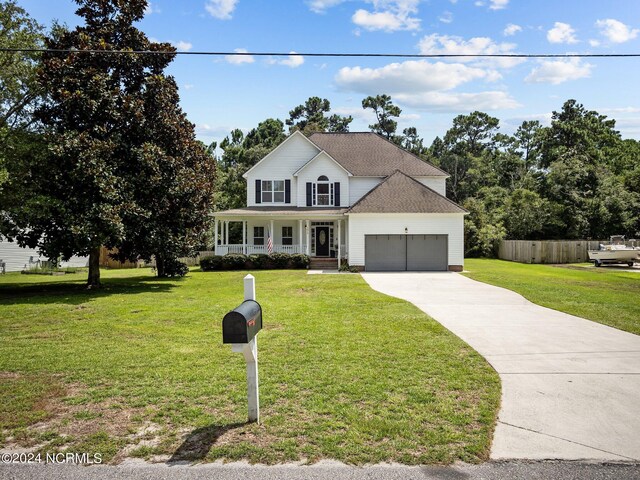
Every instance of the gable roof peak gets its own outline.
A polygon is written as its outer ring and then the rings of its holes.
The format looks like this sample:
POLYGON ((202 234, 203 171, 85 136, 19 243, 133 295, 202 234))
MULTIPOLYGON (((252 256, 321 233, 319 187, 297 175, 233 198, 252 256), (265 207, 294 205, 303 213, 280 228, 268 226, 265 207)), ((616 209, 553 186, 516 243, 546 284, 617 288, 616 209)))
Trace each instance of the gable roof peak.
POLYGON ((309 136, 309 140, 319 148, 326 151, 330 155, 347 170, 355 176, 375 176, 386 177, 398 169, 409 175, 414 176, 449 177, 446 172, 397 145, 381 135, 374 132, 316 132, 309 136))

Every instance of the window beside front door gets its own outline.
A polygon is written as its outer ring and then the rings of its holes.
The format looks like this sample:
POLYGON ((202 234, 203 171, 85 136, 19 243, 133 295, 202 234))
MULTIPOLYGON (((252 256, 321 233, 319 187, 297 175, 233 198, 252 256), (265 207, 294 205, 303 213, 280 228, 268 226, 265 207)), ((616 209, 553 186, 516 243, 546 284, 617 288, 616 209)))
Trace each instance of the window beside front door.
POLYGON ((254 227, 254 245, 264 245, 264 227, 254 227))
POLYGON ((293 245, 293 227, 289 226, 283 226, 282 229, 282 245, 293 245))
POLYGON ((285 180, 266 180, 268 181, 263 180, 261 183, 261 199, 262 203, 285 203, 285 180))

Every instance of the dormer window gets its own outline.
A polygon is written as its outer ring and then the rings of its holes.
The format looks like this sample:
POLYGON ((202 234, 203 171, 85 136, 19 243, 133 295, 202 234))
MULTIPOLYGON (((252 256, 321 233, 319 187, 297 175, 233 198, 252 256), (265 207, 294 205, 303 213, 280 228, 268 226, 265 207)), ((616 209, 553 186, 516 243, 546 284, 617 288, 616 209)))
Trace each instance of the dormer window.
POLYGON ((328 177, 322 174, 317 180, 317 181, 314 185, 314 205, 319 206, 329 206, 333 205, 334 201, 334 186, 329 181, 328 177))

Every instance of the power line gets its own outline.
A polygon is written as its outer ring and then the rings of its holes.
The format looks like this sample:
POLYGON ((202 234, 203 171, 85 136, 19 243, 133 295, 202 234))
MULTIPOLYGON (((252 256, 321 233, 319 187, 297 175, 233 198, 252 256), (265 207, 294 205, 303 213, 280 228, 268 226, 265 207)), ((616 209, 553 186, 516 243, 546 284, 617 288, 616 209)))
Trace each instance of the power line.
POLYGON ((285 57, 294 56, 317 57, 362 57, 385 58, 629 58, 640 57, 640 53, 606 54, 584 54, 574 53, 552 54, 430 54, 386 53, 339 53, 297 52, 236 52, 214 51, 178 51, 124 50, 68 49, 1 48, 0 52, 11 53, 66 53, 70 54, 87 53, 110 54, 155 55, 180 55, 203 56, 256 56, 285 57))

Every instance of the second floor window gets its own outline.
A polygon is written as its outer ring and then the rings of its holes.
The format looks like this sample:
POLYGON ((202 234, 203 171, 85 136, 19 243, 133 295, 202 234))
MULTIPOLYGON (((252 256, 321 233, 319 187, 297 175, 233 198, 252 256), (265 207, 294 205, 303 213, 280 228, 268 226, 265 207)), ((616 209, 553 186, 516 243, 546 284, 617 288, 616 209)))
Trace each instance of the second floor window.
POLYGON ((285 203, 285 184, 284 180, 266 181, 263 180, 261 183, 261 199, 263 203, 285 203))
POLYGON ((334 201, 333 196, 333 191, 334 187, 332 183, 329 183, 329 178, 323 175, 317 178, 318 179, 314 186, 314 205, 321 206, 328 206, 333 205, 334 201))

